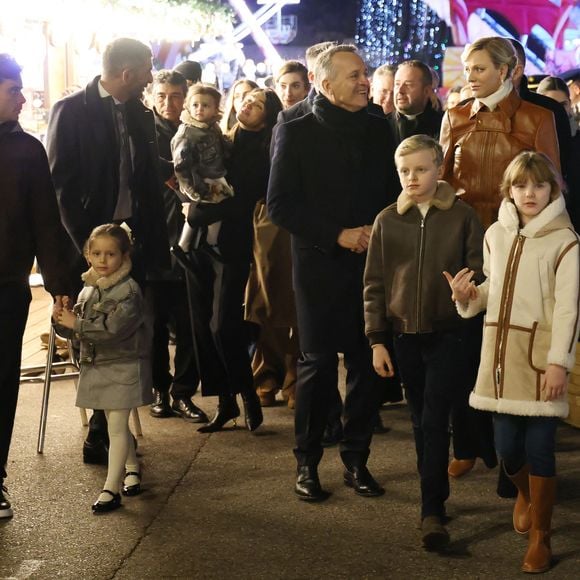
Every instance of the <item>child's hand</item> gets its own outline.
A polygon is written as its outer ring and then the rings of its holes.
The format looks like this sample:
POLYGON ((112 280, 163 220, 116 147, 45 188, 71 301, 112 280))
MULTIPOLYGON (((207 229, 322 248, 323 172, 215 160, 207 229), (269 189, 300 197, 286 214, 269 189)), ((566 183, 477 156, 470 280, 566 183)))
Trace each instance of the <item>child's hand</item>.
POLYGON ((564 394, 568 381, 567 372, 565 368, 559 365, 549 364, 542 380, 542 389, 544 392, 544 401, 551 401, 559 398, 564 394))
POLYGON ((388 351, 384 345, 380 344, 375 344, 372 348, 373 367, 379 376, 385 378, 394 376, 394 368, 388 351))
POLYGON ((475 272, 467 268, 461 270, 453 277, 446 271, 443 272, 444 277, 446 278, 452 291, 451 299, 458 302, 465 304, 477 298, 478 291, 472 279, 475 272))
POLYGON ((59 324, 64 327, 70 329, 74 329, 74 325, 77 318, 75 314, 69 309, 63 308, 60 313, 57 319, 59 324))

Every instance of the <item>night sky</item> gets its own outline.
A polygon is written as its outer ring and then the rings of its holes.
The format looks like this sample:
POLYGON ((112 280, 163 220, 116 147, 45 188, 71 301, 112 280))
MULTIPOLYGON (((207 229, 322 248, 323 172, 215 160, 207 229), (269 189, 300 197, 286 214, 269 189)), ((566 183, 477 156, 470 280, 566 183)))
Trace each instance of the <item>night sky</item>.
MULTIPOLYGON (((290 44, 297 45, 309 45, 320 41, 333 40, 342 41, 346 39, 353 39, 356 31, 356 19, 359 7, 359 0, 301 0, 300 4, 283 7, 282 14, 287 15, 293 14, 298 16, 298 33, 296 39, 290 44)), ((247 0, 248 5, 254 13, 261 7, 253 0, 247 0)))

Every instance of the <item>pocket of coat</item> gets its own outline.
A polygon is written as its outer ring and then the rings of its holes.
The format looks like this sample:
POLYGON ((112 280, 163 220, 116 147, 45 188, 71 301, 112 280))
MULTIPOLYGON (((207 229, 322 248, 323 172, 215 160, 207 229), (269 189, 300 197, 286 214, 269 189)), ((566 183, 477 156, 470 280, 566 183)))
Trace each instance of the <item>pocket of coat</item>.
POLYGON ((128 385, 137 383, 139 379, 139 375, 138 362, 134 361, 118 363, 113 362, 95 366, 96 370, 107 380, 113 383, 124 384, 128 385))
POLYGON ((529 340, 528 355, 528 362, 531 368, 538 372, 545 372, 547 365, 547 358, 551 343, 551 338, 552 334, 551 329, 540 327, 536 321, 533 325, 529 340))

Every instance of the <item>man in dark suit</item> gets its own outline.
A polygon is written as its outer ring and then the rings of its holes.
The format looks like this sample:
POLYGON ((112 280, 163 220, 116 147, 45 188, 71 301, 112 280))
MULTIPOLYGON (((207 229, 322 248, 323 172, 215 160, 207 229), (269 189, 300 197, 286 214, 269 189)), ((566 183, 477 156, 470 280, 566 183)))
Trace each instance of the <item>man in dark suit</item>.
POLYGON ((427 65, 417 60, 410 60, 402 63, 397 67, 394 83, 394 97, 395 111, 386 116, 399 145, 405 138, 418 134, 425 134, 438 140, 443 113, 434 109, 431 104, 432 87, 433 79, 431 71, 427 65))
POLYGON ((316 469, 323 453, 321 441, 337 380, 337 353, 342 351, 347 372, 347 385, 344 409, 344 434, 340 444, 341 457, 345 467, 343 482, 361 496, 378 496, 385 492, 367 470, 374 417, 378 408, 380 394, 373 379, 370 348, 363 338, 362 278, 371 225, 379 211, 396 199, 400 189, 393 158, 395 148, 387 121, 367 113, 369 84, 365 65, 353 46, 334 46, 319 55, 315 70, 315 82, 318 93, 314 100, 312 113, 279 126, 274 148, 268 194, 268 210, 273 222, 292 233, 293 280, 296 299, 301 356, 299 360, 295 415, 296 447, 294 451, 298 465, 295 491, 300 499, 315 501, 326 499, 329 494, 322 489, 316 469))
MULTIPOLYGON (((143 90, 152 81, 150 48, 135 39, 120 38, 111 42, 103 52, 102 74, 93 79, 85 88, 56 103, 51 111, 47 134, 47 151, 63 223, 74 243, 79 273, 84 267, 83 246, 93 228, 106 222, 126 223, 132 230, 134 245, 132 276, 143 286, 147 279, 155 279, 170 266, 167 233, 161 195, 161 183, 158 166, 159 158, 152 111, 146 108, 141 101, 143 90)), ((93 414, 83 450, 84 461, 105 463, 108 442, 103 412, 93 414)))
MULTIPOLYGON (((203 423, 208 421, 206 414, 191 401, 200 382, 195 361, 184 269, 173 259, 171 268, 163 273, 159 280, 149 282, 153 304, 154 322, 152 361, 155 400, 150 409, 151 417, 162 418, 177 415, 192 423, 203 423), (170 373, 170 359, 168 350, 169 324, 173 326, 175 339, 174 373, 170 373), (169 402, 169 389, 174 402, 169 402)), ((178 244, 185 221, 181 205, 189 200, 170 185, 174 175, 170 142, 179 127, 188 85, 185 77, 176 70, 161 70, 155 74, 151 91, 153 102, 153 110, 163 178, 166 182, 161 189, 170 246, 178 244)))
POLYGON ((560 163, 563 179, 568 180, 569 164, 574 161, 571 159, 572 145, 572 134, 569 119, 563 106, 554 100, 529 89, 527 76, 524 73, 526 62, 525 50, 520 42, 514 39, 509 39, 514 48, 517 58, 517 63, 512 74, 512 82, 521 99, 550 110, 554 116, 560 154, 560 163))

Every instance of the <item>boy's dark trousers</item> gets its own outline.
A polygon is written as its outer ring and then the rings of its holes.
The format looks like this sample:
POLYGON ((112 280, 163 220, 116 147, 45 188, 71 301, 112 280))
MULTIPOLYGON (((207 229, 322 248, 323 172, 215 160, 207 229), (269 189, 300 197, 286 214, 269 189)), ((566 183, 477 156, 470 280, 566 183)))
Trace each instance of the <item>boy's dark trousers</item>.
POLYGON ((22 343, 31 297, 31 292, 27 281, 20 282, 14 281, 0 285, 0 350, 1 354, 0 361, 0 485, 6 477, 6 466, 12 435, 19 390, 22 343))
POLYGON ((450 331, 419 334, 395 334, 394 339, 394 348, 412 419, 417 457, 417 465, 421 480, 422 518, 429 516, 445 517, 445 502, 449 496, 448 468, 450 435, 449 430, 451 408, 468 395, 473 386, 466 378, 469 374, 466 369, 469 360, 464 332, 460 329, 450 331))

